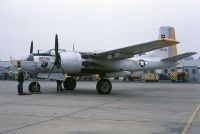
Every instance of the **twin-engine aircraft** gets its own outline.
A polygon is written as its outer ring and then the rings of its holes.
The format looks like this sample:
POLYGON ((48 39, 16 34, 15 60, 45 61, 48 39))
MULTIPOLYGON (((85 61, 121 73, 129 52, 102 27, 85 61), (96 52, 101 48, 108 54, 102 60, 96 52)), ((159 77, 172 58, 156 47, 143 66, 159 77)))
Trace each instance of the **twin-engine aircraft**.
MULTIPOLYGON (((76 80, 72 77, 77 76, 92 74, 98 74, 100 78, 96 85, 96 89, 99 94, 108 94, 112 91, 112 86, 111 81, 107 78, 112 77, 126 76, 131 74, 132 72, 152 69, 167 68, 173 66, 175 66, 177 61, 192 55, 196 53, 190 52, 179 55, 174 54, 171 56, 162 56, 170 51, 170 49, 166 47, 176 48, 173 46, 179 42, 169 37, 169 32, 165 30, 159 34, 160 38, 153 41, 121 48, 103 52, 97 53, 87 52, 67 51, 59 48, 58 41, 58 35, 55 36, 55 49, 51 49, 47 52, 43 53, 33 53, 33 41, 31 44, 30 50, 30 54, 25 57, 21 59, 11 58, 11 63, 18 68, 20 68, 25 71, 37 73, 37 77, 44 78, 59 80, 63 80, 63 85, 66 90, 74 90, 76 86, 76 80), (141 55, 145 52, 151 51, 157 49, 151 56, 141 55), (64 73, 71 77, 64 79, 64 73)), ((36 79, 34 82, 30 83, 29 88, 30 92, 40 92, 40 86, 36 79)))

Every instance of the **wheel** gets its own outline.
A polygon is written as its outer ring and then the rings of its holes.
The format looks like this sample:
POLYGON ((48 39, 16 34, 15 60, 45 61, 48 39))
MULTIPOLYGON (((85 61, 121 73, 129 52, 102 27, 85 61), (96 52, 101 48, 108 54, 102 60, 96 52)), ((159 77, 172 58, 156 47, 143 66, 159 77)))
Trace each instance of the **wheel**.
POLYGON ((123 78, 123 81, 126 81, 126 78, 123 78))
POLYGON ((115 80, 119 80, 119 77, 114 77, 115 80))
POLYGON ((29 84, 29 92, 34 93, 40 92, 40 84, 36 82, 33 82, 29 84))
POLYGON ((74 78, 70 77, 68 77, 68 79, 67 77, 63 83, 63 87, 67 90, 74 90, 76 86, 76 80, 74 78))
POLYGON ((131 81, 133 81, 133 78, 130 76, 128 76, 128 80, 131 81))
POLYGON ((107 79, 101 79, 97 82, 96 89, 99 94, 109 94, 110 93, 112 89, 112 85, 110 81, 107 79))

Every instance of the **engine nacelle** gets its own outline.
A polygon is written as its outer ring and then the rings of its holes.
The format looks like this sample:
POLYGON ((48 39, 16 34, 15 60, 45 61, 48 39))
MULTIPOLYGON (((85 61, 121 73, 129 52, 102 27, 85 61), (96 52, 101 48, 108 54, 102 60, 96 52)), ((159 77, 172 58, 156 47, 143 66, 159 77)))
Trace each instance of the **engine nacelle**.
POLYGON ((62 52, 60 53, 61 61, 61 67, 64 69, 65 73, 72 74, 76 74, 80 73, 82 66, 82 61, 81 54, 78 52, 72 51, 68 51, 66 52, 62 52))

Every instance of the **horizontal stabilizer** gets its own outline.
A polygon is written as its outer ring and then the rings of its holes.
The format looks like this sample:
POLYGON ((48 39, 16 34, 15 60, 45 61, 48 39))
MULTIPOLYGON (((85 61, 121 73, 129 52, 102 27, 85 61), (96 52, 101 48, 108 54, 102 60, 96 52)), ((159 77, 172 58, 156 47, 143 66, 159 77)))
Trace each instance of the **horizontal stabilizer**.
POLYGON ((173 62, 176 62, 177 61, 185 58, 193 55, 197 53, 195 52, 189 52, 185 53, 175 56, 164 59, 161 60, 165 62, 171 62, 169 61, 173 62))

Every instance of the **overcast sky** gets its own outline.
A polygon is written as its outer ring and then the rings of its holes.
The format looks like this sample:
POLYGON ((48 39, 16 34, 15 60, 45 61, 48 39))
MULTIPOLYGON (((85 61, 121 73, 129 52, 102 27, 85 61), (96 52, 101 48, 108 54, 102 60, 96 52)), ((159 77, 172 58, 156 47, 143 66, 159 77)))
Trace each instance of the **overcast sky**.
POLYGON ((154 40, 158 38, 158 31, 160 26, 171 26, 175 27, 177 40, 181 42, 178 46, 178 53, 190 51, 200 52, 200 45, 199 41, 200 37, 200 0, 0 0, 0 60, 9 60, 10 56, 16 56, 28 54, 31 41, 32 39, 34 42, 34 51, 54 48, 54 37, 56 33, 58 34, 60 47, 71 51, 74 42, 76 51, 98 51, 109 50, 154 40))

